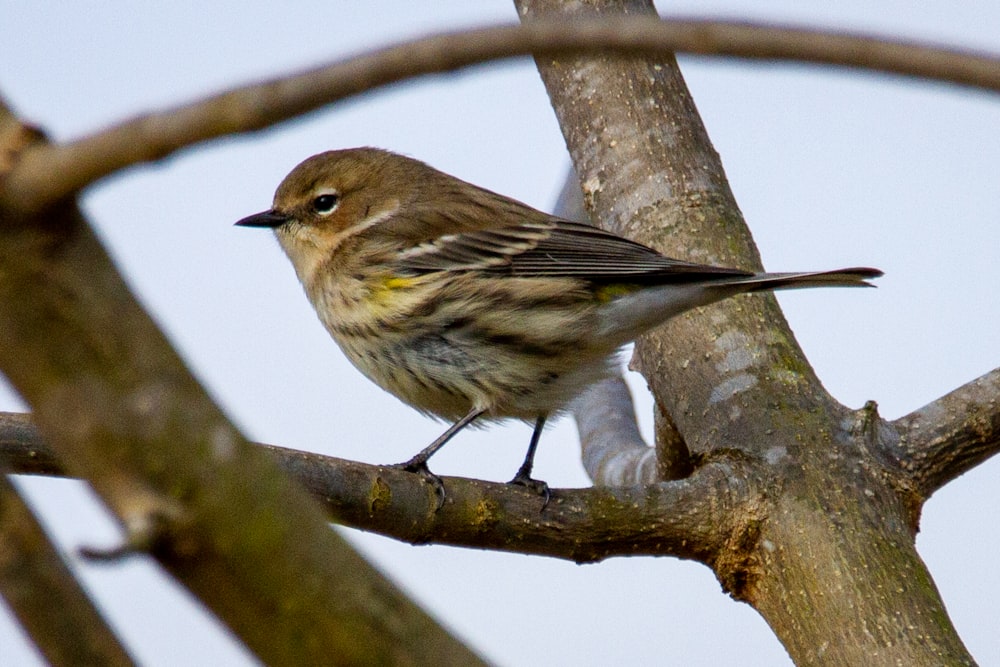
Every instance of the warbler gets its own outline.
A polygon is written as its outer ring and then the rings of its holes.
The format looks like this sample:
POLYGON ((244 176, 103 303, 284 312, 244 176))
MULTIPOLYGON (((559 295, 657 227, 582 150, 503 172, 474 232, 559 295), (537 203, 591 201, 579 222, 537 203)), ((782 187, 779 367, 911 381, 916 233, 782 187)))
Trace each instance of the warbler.
POLYGON ((461 429, 476 421, 515 418, 535 423, 524 462, 510 483, 527 486, 548 498, 548 485, 531 477, 534 456, 544 424, 583 389, 614 372, 616 352, 625 344, 681 312, 745 292, 820 286, 866 286, 883 272, 866 267, 807 273, 760 273, 696 264, 669 258, 641 244, 589 225, 561 219, 446 174, 416 160, 372 147, 321 152, 296 166, 278 187, 270 209, 239 220, 237 226, 272 228, 323 324, 354 366, 375 383, 420 412, 453 422, 443 434, 401 466, 434 482, 443 495, 441 481, 427 469, 427 460, 461 429))

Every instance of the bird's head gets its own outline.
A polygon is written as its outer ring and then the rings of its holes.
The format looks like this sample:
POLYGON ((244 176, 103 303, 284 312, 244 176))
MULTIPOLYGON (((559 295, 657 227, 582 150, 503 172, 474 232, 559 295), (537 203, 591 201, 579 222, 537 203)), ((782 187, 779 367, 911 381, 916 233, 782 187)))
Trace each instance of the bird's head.
POLYGON ((417 197, 422 186, 435 171, 422 163, 387 151, 371 148, 359 148, 324 152, 308 158, 293 169, 277 188, 271 209, 241 219, 235 224, 240 226, 272 228, 304 285, 310 284, 316 271, 346 246, 348 241, 369 230, 374 232, 366 235, 373 240, 391 235, 394 218, 417 197), (377 234, 375 228, 384 226, 386 234, 377 234))

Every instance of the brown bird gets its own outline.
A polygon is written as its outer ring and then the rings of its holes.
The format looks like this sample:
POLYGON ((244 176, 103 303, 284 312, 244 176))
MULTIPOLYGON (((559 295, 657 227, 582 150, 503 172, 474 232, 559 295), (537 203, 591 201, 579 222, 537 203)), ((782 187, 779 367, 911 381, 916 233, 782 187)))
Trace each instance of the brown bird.
POLYGON ((759 273, 690 263, 669 258, 641 244, 585 224, 564 220, 448 175, 416 160, 371 147, 323 152, 302 162, 279 185, 271 209, 240 220, 236 225, 273 228, 321 321, 352 363, 373 382, 421 412, 454 422, 441 436, 401 466, 434 482, 443 500, 443 485, 427 468, 427 460, 462 428, 477 420, 522 419, 535 425, 524 462, 510 483, 524 485, 548 497, 548 486, 530 477, 534 455, 545 421, 591 384, 614 372, 616 351, 646 331, 687 310, 745 292, 821 286, 866 286, 883 272, 868 267, 801 273, 759 273))

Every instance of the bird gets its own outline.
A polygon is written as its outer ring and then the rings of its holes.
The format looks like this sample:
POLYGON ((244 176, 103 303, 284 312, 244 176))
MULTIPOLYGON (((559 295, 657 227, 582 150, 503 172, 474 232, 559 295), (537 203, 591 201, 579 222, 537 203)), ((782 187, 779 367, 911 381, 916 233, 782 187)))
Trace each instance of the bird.
POLYGON ((441 504, 445 499, 443 482, 428 469, 428 459, 469 424, 514 418, 535 424, 526 454, 510 484, 523 486, 550 500, 548 484, 531 476, 536 449, 547 419, 559 414, 585 388, 615 372, 618 349, 679 313, 742 293, 821 286, 870 287, 868 280, 883 275, 879 269, 859 267, 817 272, 757 273, 672 259, 640 243, 587 224, 559 218, 437 170, 424 162, 382 149, 365 147, 325 151, 300 162, 279 184, 270 209, 242 218, 235 225, 272 229, 323 325, 353 365, 375 384, 420 412, 452 423, 442 434, 399 467, 420 474, 435 486, 441 504))

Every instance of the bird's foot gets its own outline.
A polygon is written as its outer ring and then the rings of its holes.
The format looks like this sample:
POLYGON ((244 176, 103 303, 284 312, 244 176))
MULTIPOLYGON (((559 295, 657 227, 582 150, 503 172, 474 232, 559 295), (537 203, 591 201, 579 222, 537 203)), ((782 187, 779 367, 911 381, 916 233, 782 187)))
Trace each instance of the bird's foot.
POLYGON ((542 512, 547 506, 551 498, 551 490, 546 482, 532 478, 529 471, 519 470, 515 477, 508 482, 508 484, 522 486, 543 498, 543 504, 541 510, 542 512))

